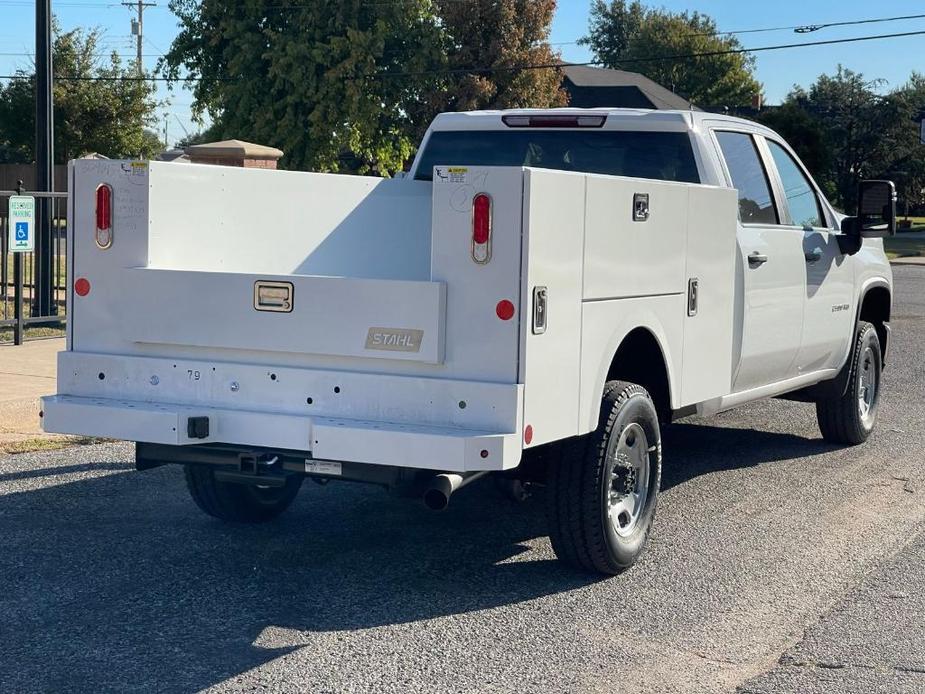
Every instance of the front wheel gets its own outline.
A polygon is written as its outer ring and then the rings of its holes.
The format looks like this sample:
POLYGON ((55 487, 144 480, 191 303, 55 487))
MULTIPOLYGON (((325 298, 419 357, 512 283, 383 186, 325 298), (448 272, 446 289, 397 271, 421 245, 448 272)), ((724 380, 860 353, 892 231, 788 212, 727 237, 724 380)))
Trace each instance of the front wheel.
POLYGON ((290 475, 283 487, 268 487, 237 484, 216 479, 213 469, 208 466, 187 464, 184 469, 188 489, 192 498, 199 508, 207 514, 227 522, 246 523, 257 523, 269 521, 284 511, 294 500, 302 484, 303 477, 299 475, 290 475))
POLYGON ((882 359, 879 338, 873 325, 862 321, 858 325, 853 351, 850 357, 850 371, 847 389, 844 396, 816 401, 818 423, 824 439, 833 443, 855 445, 866 441, 873 429, 877 419, 881 381, 882 359))
POLYGON ((547 491, 547 509, 552 546, 559 559, 584 570, 611 575, 619 573, 633 565, 644 549, 654 517, 661 476, 661 442, 657 411, 647 391, 639 385, 613 380, 605 386, 598 428, 589 435, 575 439, 571 446, 565 446, 562 457, 549 463, 547 491))

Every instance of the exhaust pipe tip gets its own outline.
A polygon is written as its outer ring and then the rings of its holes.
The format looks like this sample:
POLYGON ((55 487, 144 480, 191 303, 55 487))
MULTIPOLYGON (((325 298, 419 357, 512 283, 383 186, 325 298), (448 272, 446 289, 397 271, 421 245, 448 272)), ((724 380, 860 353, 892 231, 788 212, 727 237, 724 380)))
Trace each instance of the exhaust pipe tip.
POLYGON ((464 478, 458 474, 449 474, 445 473, 436 475, 431 479, 423 495, 423 500, 426 507, 435 511, 441 511, 447 508, 451 496, 462 484, 464 478))
POLYGON ((450 473, 444 473, 436 475, 431 479, 423 495, 424 504, 430 509, 436 511, 441 511, 447 508, 451 495, 460 488, 488 473, 484 471, 473 473, 460 474, 450 473))
POLYGON ((449 501, 449 496, 440 489, 431 488, 426 491, 423 497, 424 504, 429 509, 433 511, 442 511, 447 508, 449 501))

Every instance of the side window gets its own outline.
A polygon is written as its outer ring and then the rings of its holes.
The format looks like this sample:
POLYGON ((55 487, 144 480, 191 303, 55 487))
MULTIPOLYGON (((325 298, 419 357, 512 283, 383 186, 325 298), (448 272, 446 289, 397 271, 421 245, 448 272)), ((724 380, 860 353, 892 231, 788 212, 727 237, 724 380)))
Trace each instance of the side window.
POLYGON ((822 213, 818 198, 810 182, 789 153, 779 144, 771 140, 766 140, 781 179, 788 208, 794 225, 806 227, 826 227, 825 217, 822 213))
POLYGON ((733 186, 738 190, 740 219, 742 223, 761 224, 778 224, 779 220, 768 178, 763 166, 755 143, 751 135, 744 133, 717 131, 716 136, 731 176, 733 186))

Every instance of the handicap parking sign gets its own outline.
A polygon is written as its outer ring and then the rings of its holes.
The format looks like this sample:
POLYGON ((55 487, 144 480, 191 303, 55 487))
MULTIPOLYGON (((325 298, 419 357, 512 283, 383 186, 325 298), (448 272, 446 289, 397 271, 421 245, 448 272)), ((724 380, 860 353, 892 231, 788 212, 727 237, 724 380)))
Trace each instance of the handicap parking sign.
POLYGON ((31 196, 11 196, 9 200, 9 225, 10 231, 8 244, 10 252, 28 252, 34 250, 35 208, 35 199, 31 196))

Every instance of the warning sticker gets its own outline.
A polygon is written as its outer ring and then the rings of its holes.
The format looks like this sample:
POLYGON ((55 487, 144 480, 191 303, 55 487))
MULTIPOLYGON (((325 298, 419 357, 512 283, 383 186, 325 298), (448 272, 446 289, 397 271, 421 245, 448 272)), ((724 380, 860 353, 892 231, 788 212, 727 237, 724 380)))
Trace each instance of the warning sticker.
POLYGON ((134 176, 140 176, 145 174, 149 164, 145 161, 133 161, 131 162, 121 164, 122 171, 127 175, 134 176))
POLYGON ((305 459, 305 472, 309 474, 318 474, 332 476, 342 476, 342 464, 338 462, 305 459))
POLYGON ((444 167, 438 166, 434 168, 433 182, 438 183, 467 184, 469 177, 467 167, 444 167))

